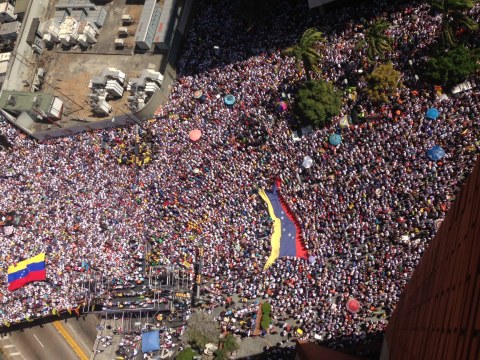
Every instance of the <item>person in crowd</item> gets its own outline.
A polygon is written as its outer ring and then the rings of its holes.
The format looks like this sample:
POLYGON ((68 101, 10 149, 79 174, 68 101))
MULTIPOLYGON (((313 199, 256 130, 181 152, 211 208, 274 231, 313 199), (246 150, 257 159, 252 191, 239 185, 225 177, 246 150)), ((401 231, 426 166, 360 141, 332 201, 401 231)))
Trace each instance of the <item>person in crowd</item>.
MULTIPOLYGON (((205 259, 203 271, 213 306, 224 306, 226 297, 235 294, 247 303, 232 310, 237 319, 250 318, 256 309, 247 301, 266 298, 272 305, 272 316, 277 324, 293 319, 302 330, 302 338, 313 339, 316 334, 331 342, 353 336, 364 339, 368 334, 384 329, 403 289, 455 197, 464 177, 471 171, 478 152, 480 93, 478 79, 470 79, 473 89, 461 95, 440 100, 430 86, 417 81, 409 60, 420 61, 428 56, 429 46, 438 41, 440 20, 423 1, 375 1, 375 6, 364 3, 335 10, 321 20, 314 15, 307 15, 306 2, 283 1, 267 23, 247 31, 225 2, 201 6, 190 31, 169 101, 160 110, 156 121, 145 125, 142 135, 149 144, 148 162, 139 166, 125 166, 119 161, 136 139, 131 127, 96 131, 37 143, 27 138, 5 121, 0 122, 0 130, 12 143, 12 149, 1 152, 0 210, 22 212, 26 220, 9 236, 1 234, 0 264, 5 274, 8 266, 43 251, 47 254, 47 282, 33 283, 13 292, 7 291, 6 276, 0 280, 0 324, 51 314, 52 309, 73 309, 83 302, 88 281, 95 278, 99 294, 144 283, 141 265, 193 264, 199 242, 203 244, 205 259), (320 76, 342 89, 344 82, 365 86, 361 74, 372 68, 365 60, 364 50, 354 48, 370 23, 381 17, 390 21, 389 35, 394 39, 393 50, 386 56, 402 74, 405 85, 391 103, 378 107, 360 92, 357 100, 346 100, 333 125, 292 141, 292 128, 297 125, 291 111, 295 99, 291 97, 288 111, 276 113, 274 104, 283 94, 292 94, 306 75, 291 58, 283 57, 280 50, 296 42, 307 27, 316 26, 328 37, 320 76), (271 220, 257 190, 270 187, 275 179, 282 179, 282 194, 299 220, 310 260, 280 257, 268 270, 262 269, 270 253, 271 220), (369 122, 339 128, 339 120, 360 107, 369 122), (447 151, 443 161, 431 161, 424 152, 437 143, 447 151), (354 315, 345 308, 346 301, 353 296, 363 305, 354 315), (432 106, 440 110, 441 115, 435 122, 425 119, 425 111, 432 106), (342 142, 337 148, 328 144, 328 134, 341 132, 342 142), (200 128, 203 136, 196 142, 189 141, 189 131, 200 128), (311 169, 302 168, 302 159, 308 155, 314 160, 311 169), (223 99, 229 93, 237 98, 233 106, 226 106, 223 99), (206 96, 200 101, 192 96, 199 89, 206 96)), ((250 322, 232 323, 237 333, 245 337, 251 332, 250 322)), ((283 327, 281 334, 299 337, 298 332, 283 327)), ((470 15, 479 20, 480 8, 478 4, 470 15)))

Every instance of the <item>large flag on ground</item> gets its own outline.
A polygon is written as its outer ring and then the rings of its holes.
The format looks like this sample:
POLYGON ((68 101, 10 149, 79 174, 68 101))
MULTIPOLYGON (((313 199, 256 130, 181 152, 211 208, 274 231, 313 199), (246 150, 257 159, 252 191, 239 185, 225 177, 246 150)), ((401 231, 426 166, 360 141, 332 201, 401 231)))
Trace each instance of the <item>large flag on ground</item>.
POLYGON ((8 290, 12 291, 22 287, 28 283, 38 281, 46 280, 45 259, 45 253, 42 253, 33 257, 22 261, 15 265, 10 265, 8 268, 8 290))
POLYGON ((264 267, 266 269, 271 266, 278 257, 292 256, 293 257, 307 258, 307 253, 304 247, 303 242, 301 228, 295 216, 282 197, 280 193, 280 187, 281 183, 278 179, 274 184, 272 190, 268 191, 260 189, 259 193, 262 198, 267 204, 269 214, 273 221, 273 231, 271 239, 271 253, 264 267))

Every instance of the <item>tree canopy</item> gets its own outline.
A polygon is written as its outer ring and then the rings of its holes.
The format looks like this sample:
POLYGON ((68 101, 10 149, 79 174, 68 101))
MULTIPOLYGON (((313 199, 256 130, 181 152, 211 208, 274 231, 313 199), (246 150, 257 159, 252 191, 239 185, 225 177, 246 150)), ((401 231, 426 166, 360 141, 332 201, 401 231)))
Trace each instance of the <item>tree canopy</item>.
POLYGON ((357 50, 367 46, 367 56, 370 61, 374 61, 378 58, 382 60, 384 59, 385 52, 392 50, 392 39, 386 34, 386 30, 390 27, 390 23, 388 21, 380 19, 370 26, 366 32, 364 39, 358 42, 356 46, 357 50))
POLYGON ((477 31, 480 25, 473 19, 468 16, 466 12, 474 8, 475 0, 429 0, 431 6, 442 14, 442 40, 445 46, 449 47, 458 43, 457 34, 462 28, 470 31, 477 31))
POLYGON ((235 351, 239 349, 240 347, 234 335, 230 333, 228 333, 224 338, 220 339, 221 346, 220 347, 217 351, 216 350, 214 355, 215 355, 214 359, 217 360, 221 360, 228 359, 228 355, 235 351))
POLYGON ((311 80, 311 73, 319 74, 320 72, 318 65, 322 58, 321 50, 324 48, 324 44, 326 41, 322 33, 315 28, 308 28, 303 34, 299 42, 293 46, 285 49, 283 52, 284 55, 294 57, 298 68, 302 65, 306 73, 307 79, 311 80))
POLYGON ((220 331, 219 330, 218 325, 214 318, 210 315, 203 311, 198 311, 193 313, 188 320, 186 330, 184 334, 184 341, 199 349, 204 348, 207 343, 217 343, 219 336, 220 331))
POLYGON ((321 80, 310 80, 302 84, 298 91, 296 98, 296 105, 295 110, 301 122, 310 124, 318 128, 322 127, 331 120, 332 117, 338 115, 340 112, 342 104, 342 97, 340 92, 336 90, 332 83, 321 80))
POLYGON ((223 347, 227 352, 231 353, 239 349, 240 346, 239 345, 234 335, 230 333, 229 333, 222 339, 221 340, 222 345, 223 343, 223 347))
POLYGON ((221 349, 216 350, 214 354, 214 360, 224 360, 228 359, 228 355, 227 351, 223 348, 219 348, 221 349))
POLYGON ((480 50, 476 49, 472 50, 462 45, 459 45, 447 51, 440 52, 428 60, 426 64, 425 75, 427 79, 437 85, 442 85, 446 87, 450 87, 456 84, 462 83, 465 79, 476 71, 480 69, 479 60, 480 62, 480 50))
POLYGON ((402 86, 401 81, 401 73, 395 70, 392 63, 389 63, 380 65, 369 74, 366 78, 367 82, 368 82, 367 93, 370 100, 375 103, 385 103, 389 102, 389 96, 396 94, 398 88, 402 86))

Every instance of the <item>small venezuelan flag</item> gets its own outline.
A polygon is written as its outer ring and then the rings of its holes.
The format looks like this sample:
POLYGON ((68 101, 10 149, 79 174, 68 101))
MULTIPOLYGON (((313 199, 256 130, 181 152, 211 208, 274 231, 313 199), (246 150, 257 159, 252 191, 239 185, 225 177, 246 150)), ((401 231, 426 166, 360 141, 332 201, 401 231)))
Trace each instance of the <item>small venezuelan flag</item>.
POLYGON ((45 259, 45 253, 42 253, 31 258, 24 260, 20 262, 16 265, 12 265, 8 267, 8 290, 13 291, 22 287, 28 283, 36 281, 42 281, 46 280, 45 259))

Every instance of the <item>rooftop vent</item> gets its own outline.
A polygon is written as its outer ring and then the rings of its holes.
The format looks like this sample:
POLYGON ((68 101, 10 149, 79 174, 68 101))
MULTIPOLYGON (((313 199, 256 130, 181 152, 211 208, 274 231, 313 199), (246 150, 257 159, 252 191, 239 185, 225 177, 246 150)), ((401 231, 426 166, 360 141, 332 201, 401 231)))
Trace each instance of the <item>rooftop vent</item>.
POLYGON ((33 106, 37 108, 38 107, 41 105, 41 98, 39 96, 35 96, 33 100, 33 106))
POLYGON ((16 97, 13 95, 9 95, 7 99, 7 104, 11 106, 15 106, 16 102, 16 97))

